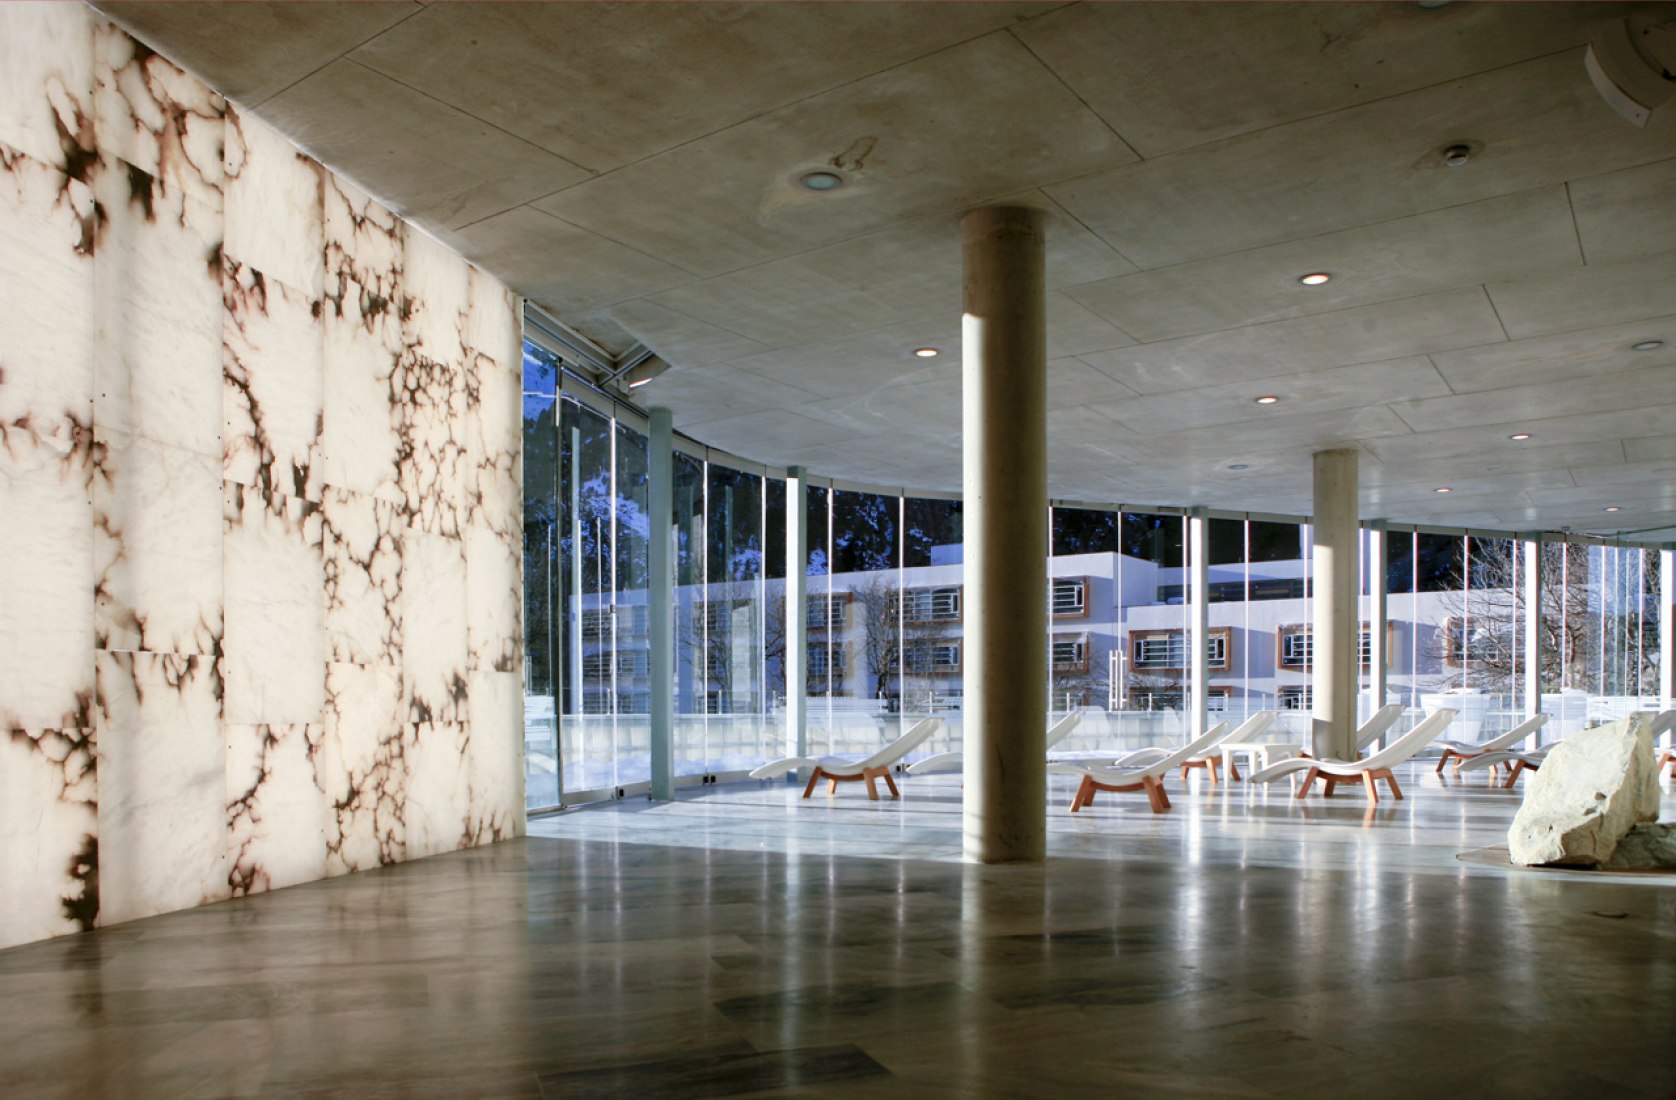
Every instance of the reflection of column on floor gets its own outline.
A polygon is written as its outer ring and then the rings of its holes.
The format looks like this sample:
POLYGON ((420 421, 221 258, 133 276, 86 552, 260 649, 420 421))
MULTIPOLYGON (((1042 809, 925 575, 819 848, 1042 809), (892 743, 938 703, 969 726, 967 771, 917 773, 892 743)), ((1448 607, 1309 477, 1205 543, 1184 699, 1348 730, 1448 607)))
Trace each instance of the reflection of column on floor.
POLYGON ((963 433, 966 625, 964 848, 967 858, 985 862, 1041 861, 1045 856, 1045 747, 1047 632, 1046 351, 1044 213, 1030 208, 991 207, 964 216, 963 433))
POLYGON ((1314 455, 1312 571, 1313 575, 1312 684, 1314 724, 1313 751, 1318 756, 1352 760, 1355 756, 1356 702, 1359 673, 1359 602, 1358 453, 1352 449, 1321 451, 1314 455))

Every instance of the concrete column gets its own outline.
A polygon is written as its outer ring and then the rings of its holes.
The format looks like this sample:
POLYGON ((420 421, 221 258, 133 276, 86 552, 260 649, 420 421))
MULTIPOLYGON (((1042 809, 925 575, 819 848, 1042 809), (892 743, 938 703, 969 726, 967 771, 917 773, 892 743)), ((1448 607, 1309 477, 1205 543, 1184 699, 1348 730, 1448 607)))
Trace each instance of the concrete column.
POLYGON ((964 239, 963 396, 965 578, 964 849, 967 859, 989 863, 1040 861, 1045 858, 1045 753, 1047 632, 1046 349, 1044 213, 1030 208, 991 207, 972 211, 961 219, 964 239))
POLYGON ((1190 649, 1190 739, 1202 735, 1208 727, 1208 645, 1209 625, 1208 620, 1209 584, 1208 580, 1209 520, 1201 510, 1193 510, 1187 519, 1188 529, 1189 606, 1190 622, 1188 642, 1190 649))
POLYGON ((664 408, 649 409, 648 558, 648 608, 650 705, 650 797, 655 800, 673 799, 672 755, 674 699, 674 580, 673 436, 671 411, 664 408))
POLYGON ((1388 691, 1389 641, 1388 599, 1386 573, 1387 551, 1386 529, 1383 521, 1374 521, 1366 530, 1366 573, 1369 599, 1370 662, 1369 670, 1370 715, 1386 704, 1388 691))
MULTIPOLYGON (((1521 624, 1523 645, 1522 650, 1524 669, 1522 689, 1525 718, 1541 712, 1541 680, 1542 655, 1541 609, 1543 596, 1541 571, 1542 541, 1539 535, 1524 540, 1521 545, 1523 568, 1522 585, 1523 620, 1521 624)), ((1537 737, 1538 745, 1557 736, 1556 732, 1544 737, 1540 731, 1537 737)))
POLYGON ((1359 680, 1359 597, 1358 452, 1349 449, 1318 452, 1314 455, 1312 672, 1314 729, 1313 748, 1316 755, 1351 759, 1355 754, 1356 702, 1359 680))
POLYGON ((784 596, 785 614, 786 739, 787 755, 802 756, 807 755, 807 585, 808 539, 806 473, 803 467, 790 467, 786 473, 786 559, 784 596))

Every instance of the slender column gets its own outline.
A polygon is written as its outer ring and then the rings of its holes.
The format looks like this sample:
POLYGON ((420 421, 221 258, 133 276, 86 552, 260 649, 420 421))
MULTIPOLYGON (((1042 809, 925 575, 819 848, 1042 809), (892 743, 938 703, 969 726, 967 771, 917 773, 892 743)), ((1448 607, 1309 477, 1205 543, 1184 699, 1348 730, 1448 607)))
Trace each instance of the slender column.
MULTIPOLYGON (((1530 718, 1541 711, 1542 634, 1541 629, 1542 580, 1541 576, 1542 542, 1539 534, 1523 541, 1521 547, 1524 569, 1522 598, 1523 606, 1522 630, 1524 671, 1522 690, 1525 716, 1530 718)), ((1538 744, 1547 739, 1539 732, 1537 739, 1538 744)))
POLYGON ((788 755, 803 756, 807 754, 807 564, 808 560, 806 470, 801 467, 791 467, 786 474, 786 557, 784 598, 785 615, 786 741, 788 755))
POLYGON ((1346 449, 1319 452, 1314 455, 1313 578, 1313 620, 1312 624, 1314 747, 1316 755, 1351 759, 1355 754, 1356 703, 1359 659, 1359 603, 1358 452, 1346 449))
POLYGON ((1190 738, 1202 735, 1208 727, 1208 639, 1209 635, 1208 610, 1208 546, 1208 519, 1201 510, 1195 509, 1188 516, 1189 568, 1190 573, 1189 594, 1190 625, 1188 643, 1190 647, 1190 738))
MULTIPOLYGON (((1676 608, 1676 550, 1666 547, 1658 552, 1660 585, 1659 605, 1657 611, 1659 626, 1659 685, 1660 707, 1670 707, 1676 698, 1676 619, 1672 613, 1676 608)), ((1666 740, 1676 744, 1676 734, 1666 740)))
POLYGON ((1388 671, 1389 629, 1386 569, 1387 555, 1385 521, 1373 521, 1366 528, 1366 573, 1369 598, 1369 625, 1370 639, 1369 666, 1370 715, 1386 704, 1388 689, 1388 671))
POLYGON ((1044 214, 1029 208, 990 207, 964 216, 963 408, 965 573, 964 848, 967 859, 989 863, 1040 861, 1045 858, 1045 751, 1047 631, 1046 339, 1044 214))
POLYGON ((648 625, 649 637, 651 799, 668 800, 673 798, 672 754, 674 699, 673 437, 671 412, 665 408, 649 409, 648 625))

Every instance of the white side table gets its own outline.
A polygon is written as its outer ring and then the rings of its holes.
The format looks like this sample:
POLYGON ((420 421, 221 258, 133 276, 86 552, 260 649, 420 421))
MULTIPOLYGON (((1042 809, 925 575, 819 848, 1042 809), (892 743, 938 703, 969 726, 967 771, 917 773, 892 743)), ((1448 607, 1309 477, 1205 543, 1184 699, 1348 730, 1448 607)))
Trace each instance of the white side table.
POLYGON ((1302 754, 1303 750, 1300 746, 1260 742, 1248 742, 1240 743, 1228 742, 1220 747, 1224 772, 1231 778, 1238 774, 1233 770, 1235 753, 1246 754, 1248 772, 1268 767, 1271 762, 1293 758, 1302 754))

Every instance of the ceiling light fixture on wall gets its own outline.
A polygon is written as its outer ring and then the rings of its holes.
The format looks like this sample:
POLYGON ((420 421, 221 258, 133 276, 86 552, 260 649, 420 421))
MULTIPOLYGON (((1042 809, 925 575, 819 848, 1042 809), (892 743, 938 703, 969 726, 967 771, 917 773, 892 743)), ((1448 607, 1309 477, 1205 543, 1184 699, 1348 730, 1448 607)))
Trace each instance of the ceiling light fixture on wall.
POLYGON ((930 358, 937 357, 940 353, 940 349, 927 346, 914 349, 913 353, 916 357, 923 358, 930 358))
POLYGON ((1523 441, 1531 438, 1531 434, 1522 432, 1509 435, 1509 439, 1513 441, 1523 441))
POLYGON ((1276 403, 1281 399, 1277 396, 1271 395, 1264 395, 1256 398, 1255 403, 1262 405, 1271 405, 1276 403))
POLYGON ((1632 350, 1640 352, 1647 352, 1659 349, 1664 346, 1664 340, 1647 340, 1638 342, 1632 345, 1632 350))
POLYGON ((1302 284, 1308 286, 1315 286, 1327 283, 1331 278, 1330 274, 1322 272, 1312 272, 1301 276, 1298 281, 1302 284))
POLYGON ((844 183, 843 177, 830 171, 819 170, 809 172, 801 176, 799 181, 803 187, 809 190, 819 192, 827 192, 840 188, 844 183))

